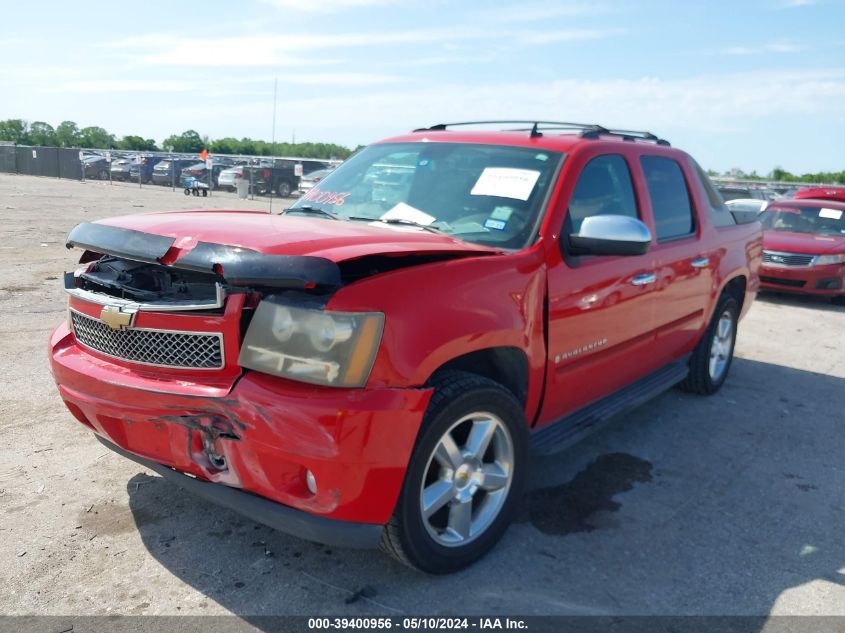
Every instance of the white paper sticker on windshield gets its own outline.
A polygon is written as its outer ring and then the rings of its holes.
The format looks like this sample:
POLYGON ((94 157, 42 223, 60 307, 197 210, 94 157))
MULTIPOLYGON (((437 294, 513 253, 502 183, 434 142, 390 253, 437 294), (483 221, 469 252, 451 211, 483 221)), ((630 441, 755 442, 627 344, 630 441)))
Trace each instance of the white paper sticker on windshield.
POLYGON ((404 220, 427 226, 436 220, 436 218, 422 211, 402 202, 401 201, 380 217, 380 219, 385 220, 395 219, 398 220, 404 220))
POLYGON ((504 197, 526 201, 530 195, 540 175, 539 171, 511 168, 488 167, 484 169, 471 191, 471 195, 504 197))
POLYGON ((842 219, 843 214, 842 210, 831 209, 827 208, 821 208, 819 212, 819 217, 822 218, 834 219, 837 220, 842 219))

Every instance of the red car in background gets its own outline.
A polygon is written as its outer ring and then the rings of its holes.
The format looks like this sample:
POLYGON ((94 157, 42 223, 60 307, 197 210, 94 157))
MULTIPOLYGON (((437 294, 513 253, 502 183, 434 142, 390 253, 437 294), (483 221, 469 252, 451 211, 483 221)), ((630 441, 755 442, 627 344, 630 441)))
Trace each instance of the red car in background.
POLYGON ((763 263, 760 269, 761 289, 765 289, 806 294, 828 296, 837 304, 845 304, 845 202, 817 199, 796 199, 774 202, 759 216, 764 229, 763 263))
POLYGON ((821 187, 812 187, 803 189, 796 192, 793 197, 795 199, 804 199, 829 200, 845 202, 845 186, 825 186, 821 187))

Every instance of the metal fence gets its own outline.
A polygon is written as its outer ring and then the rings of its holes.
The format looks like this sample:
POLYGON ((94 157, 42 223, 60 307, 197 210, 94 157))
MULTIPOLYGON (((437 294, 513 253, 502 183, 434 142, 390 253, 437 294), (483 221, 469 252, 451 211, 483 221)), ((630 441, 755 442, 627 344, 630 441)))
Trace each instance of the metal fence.
POLYGON ((0 145, 0 172, 81 180, 83 176, 82 164, 80 160, 80 151, 76 149, 43 147, 34 147, 7 145, 0 145))
POLYGON ((16 165, 15 146, 12 144, 4 143, 0 143, 0 172, 11 173, 16 173, 16 165))

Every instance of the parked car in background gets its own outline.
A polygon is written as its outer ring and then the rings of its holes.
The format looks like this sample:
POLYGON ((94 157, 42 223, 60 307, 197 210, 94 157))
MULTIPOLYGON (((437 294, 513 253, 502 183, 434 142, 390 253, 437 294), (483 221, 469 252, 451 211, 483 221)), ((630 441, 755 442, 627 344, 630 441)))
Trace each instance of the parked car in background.
POLYGON ((220 171, 217 182, 218 182, 218 187, 232 191, 234 191, 236 187, 238 179, 242 178, 246 167, 243 163, 235 166, 228 167, 220 171))
POLYGON ((110 172, 111 170, 111 180, 126 181, 130 180, 130 171, 133 164, 136 159, 130 158, 120 158, 118 159, 113 159, 111 165, 110 172))
POLYGON ((213 162, 211 177, 212 181, 209 183, 208 178, 208 170, 205 162, 199 162, 188 166, 182 169, 181 174, 181 178, 193 178, 202 182, 210 185, 214 188, 218 188, 218 179, 221 172, 225 169, 229 167, 231 163, 223 163, 213 162))
POLYGON ((300 192, 305 193, 310 190, 325 177, 331 173, 334 169, 334 167, 329 168, 320 169, 304 175, 300 178, 299 189, 300 192))
POLYGON ((434 573, 455 572, 490 551, 516 516, 534 454, 557 452, 676 384, 699 395, 715 394, 729 376, 738 324, 756 297, 762 238, 759 222, 737 223, 692 157, 647 133, 613 132, 597 126, 554 123, 537 131, 462 132, 436 126, 367 146, 280 215, 243 211, 188 211, 135 214, 76 225, 65 244, 83 249, 83 266, 64 277, 69 307, 50 339, 50 362, 61 399, 74 417, 109 449, 212 501, 293 535, 339 546, 379 547, 408 566, 434 573), (386 165, 408 165, 387 200, 372 193, 386 165))
POLYGON ((247 166, 246 176, 253 184, 255 191, 262 195, 272 194, 281 197, 287 197, 299 188, 299 178, 296 174, 295 161, 286 159, 274 159, 270 161, 261 161, 256 165, 247 166))
POLYGON ((771 201, 751 198, 739 198, 737 199, 729 200, 725 203, 731 211, 750 211, 758 214, 765 210, 771 201))
POLYGON ((181 173, 184 168, 188 166, 196 163, 196 159, 173 158, 175 159, 164 159, 154 166, 152 176, 152 183, 160 185, 182 187, 182 178, 181 173))
POLYGON ((845 202, 845 186, 826 186, 824 187, 812 187, 799 190, 793 194, 793 199, 806 199, 831 200, 845 202))
POLYGON ((836 303, 845 305, 845 203, 833 200, 805 199, 794 199, 772 202, 760 217, 764 232, 763 264, 760 269, 761 288, 765 289, 830 297, 836 303))
POLYGON ((137 182, 140 174, 141 181, 148 184, 152 179, 154 167, 164 159, 164 157, 150 155, 148 156, 140 156, 130 167, 129 175, 132 182, 137 182))
POLYGON ((721 185, 717 187, 718 190, 725 202, 736 199, 753 199, 766 200, 767 198, 763 192, 759 189, 755 188, 736 186, 721 185))
POLYGON ((110 166, 108 161, 104 156, 92 154, 88 154, 83 158, 82 163, 84 171, 84 177, 88 179, 109 180, 110 166))

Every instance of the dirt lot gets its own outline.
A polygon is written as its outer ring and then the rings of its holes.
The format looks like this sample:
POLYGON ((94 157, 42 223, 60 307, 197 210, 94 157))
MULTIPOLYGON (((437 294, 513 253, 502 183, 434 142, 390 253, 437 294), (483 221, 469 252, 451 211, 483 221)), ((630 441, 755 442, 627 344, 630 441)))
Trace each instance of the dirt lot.
POLYGON ((239 201, 231 193, 196 199, 162 188, 0 175, 0 360, 2 364, 0 478, 0 614, 392 614, 491 613, 518 614, 845 614, 845 466, 845 310, 819 301, 771 296, 760 297, 741 326, 735 365, 724 389, 711 399, 670 392, 560 456, 538 460, 522 517, 492 554, 472 568, 450 577, 428 577, 408 570, 380 553, 329 549, 277 533, 194 498, 103 448, 64 408, 56 394, 45 357, 48 332, 65 314, 60 275, 73 267, 78 254, 64 249, 64 237, 76 223, 111 215, 184 208, 266 208, 267 200, 239 201))

